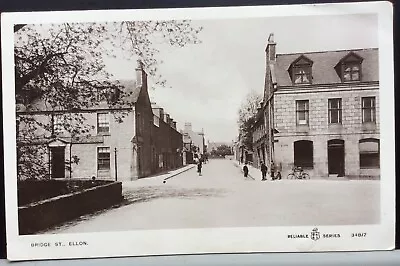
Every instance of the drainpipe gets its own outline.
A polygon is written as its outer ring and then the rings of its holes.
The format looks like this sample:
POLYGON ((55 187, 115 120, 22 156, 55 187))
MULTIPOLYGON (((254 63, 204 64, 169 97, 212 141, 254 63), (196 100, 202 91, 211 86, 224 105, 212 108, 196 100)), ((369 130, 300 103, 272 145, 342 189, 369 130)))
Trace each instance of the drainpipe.
POLYGON ((72 178, 72 136, 70 142, 70 143, 69 158, 70 156, 69 161, 69 173, 70 171, 69 176, 71 180, 72 178))
POLYGON ((115 146, 114 151, 115 155, 114 153, 115 158, 114 162, 115 172, 115 181, 117 181, 117 175, 118 177, 117 172, 117 149, 115 146))

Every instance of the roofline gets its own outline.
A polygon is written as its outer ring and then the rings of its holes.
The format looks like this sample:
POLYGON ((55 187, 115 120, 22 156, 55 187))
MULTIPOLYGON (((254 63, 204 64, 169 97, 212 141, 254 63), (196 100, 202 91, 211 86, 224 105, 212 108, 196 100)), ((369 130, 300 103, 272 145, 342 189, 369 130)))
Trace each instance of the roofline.
POLYGON ((277 90, 284 89, 288 89, 313 88, 318 87, 318 88, 322 87, 349 88, 359 87, 372 86, 379 86, 379 81, 365 81, 361 82, 357 81, 357 82, 334 83, 321 83, 296 85, 281 85, 277 84, 277 90))
POLYGON ((101 111, 105 112, 106 111, 132 111, 132 108, 128 107, 123 107, 119 108, 102 108, 84 109, 64 110, 42 110, 22 111, 17 111, 16 114, 21 115, 26 115, 45 114, 59 114, 78 113, 93 113, 101 111))
POLYGON ((278 54, 277 52, 276 57, 280 56, 289 55, 295 55, 312 54, 322 53, 335 52, 349 52, 362 51, 375 50, 379 50, 379 48, 359 48, 355 49, 351 49, 335 50, 333 50, 318 51, 310 52, 302 52, 278 54))

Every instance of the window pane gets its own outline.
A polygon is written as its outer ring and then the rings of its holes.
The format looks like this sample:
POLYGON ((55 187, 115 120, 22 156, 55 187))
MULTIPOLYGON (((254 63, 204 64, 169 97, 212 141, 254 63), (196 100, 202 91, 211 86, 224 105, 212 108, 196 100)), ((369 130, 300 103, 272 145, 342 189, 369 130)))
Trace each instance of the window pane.
POLYGON ((295 83, 297 84, 302 83, 302 76, 300 75, 296 75, 295 78, 295 83))
POLYGON ((359 147, 360 153, 375 153, 379 152, 379 143, 377 142, 371 141, 367 141, 369 142, 360 142, 359 147))
POLYGON ((339 122, 339 118, 338 113, 337 111, 331 111, 331 123, 337 123, 339 122))
POLYGON ((306 83, 310 83, 311 77, 311 66, 309 65, 305 65, 301 66, 297 66, 293 68, 293 73, 292 71, 293 79, 295 84, 306 83))
POLYGON ((313 168, 313 142, 311 141, 296 141, 298 142, 294 142, 294 162, 295 166, 298 166, 306 168, 313 168))
POLYGON ((305 112, 299 112, 298 117, 299 115, 299 120, 306 120, 306 116, 305 112))
POLYGON ((54 131, 55 133, 60 132, 63 130, 64 126, 63 123, 64 125, 64 119, 63 115, 55 115, 54 118, 53 127, 54 125, 54 131))
POLYGON ((110 168, 110 148, 108 147, 99 147, 98 150, 98 169, 101 170, 109 170, 110 168))
POLYGON ((352 77, 352 80, 359 80, 359 72, 353 72, 352 75, 351 79, 352 77))
POLYGON ((109 115, 106 113, 101 113, 97 114, 97 121, 98 133, 105 133, 109 132, 109 115))
POLYGON ((351 77, 349 72, 344 73, 344 76, 343 77, 345 81, 347 81, 351 80, 351 77))
POLYGON ((364 122, 371 122, 372 120, 371 110, 367 109, 363 110, 364 112, 364 122))
POLYGON ((360 168, 379 168, 380 166, 380 164, 379 153, 364 153, 366 154, 360 153, 360 168))

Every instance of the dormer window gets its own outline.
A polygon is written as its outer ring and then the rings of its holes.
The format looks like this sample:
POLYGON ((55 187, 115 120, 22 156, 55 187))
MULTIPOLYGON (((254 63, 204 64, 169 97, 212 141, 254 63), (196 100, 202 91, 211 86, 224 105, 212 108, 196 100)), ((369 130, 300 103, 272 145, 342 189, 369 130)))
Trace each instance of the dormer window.
POLYGON ((358 63, 345 63, 343 67, 343 76, 342 80, 345 82, 348 81, 359 81, 360 79, 360 64, 358 63))
POLYGON ((309 59, 306 57, 302 55, 291 64, 288 70, 292 80, 293 84, 311 84, 312 82, 312 66, 313 62, 309 59))
POLYGON ((335 69, 340 78, 342 82, 346 82, 361 81, 361 64, 363 60, 363 58, 362 58, 353 52, 350 52, 350 53, 340 60, 338 64, 335 67, 335 69))

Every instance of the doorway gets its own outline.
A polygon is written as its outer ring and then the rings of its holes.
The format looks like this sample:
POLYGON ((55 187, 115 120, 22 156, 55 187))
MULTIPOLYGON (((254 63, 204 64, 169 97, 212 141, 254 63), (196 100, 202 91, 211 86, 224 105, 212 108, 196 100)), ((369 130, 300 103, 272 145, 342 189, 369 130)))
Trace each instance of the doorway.
POLYGON ((51 178, 65 178, 65 147, 52 147, 51 150, 51 178))
POLYGON ((338 176, 339 177, 344 176, 345 172, 345 157, 344 140, 336 139, 332 140, 328 140, 328 170, 329 174, 337 174, 338 176))

